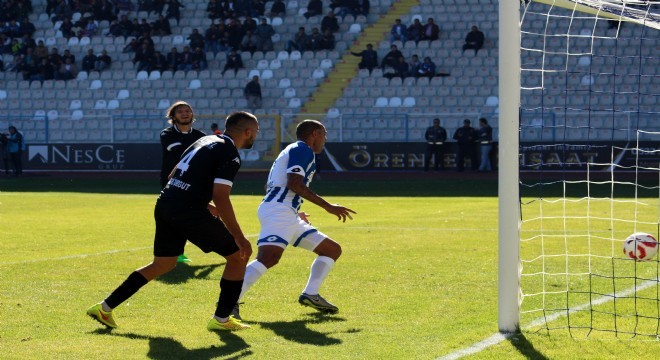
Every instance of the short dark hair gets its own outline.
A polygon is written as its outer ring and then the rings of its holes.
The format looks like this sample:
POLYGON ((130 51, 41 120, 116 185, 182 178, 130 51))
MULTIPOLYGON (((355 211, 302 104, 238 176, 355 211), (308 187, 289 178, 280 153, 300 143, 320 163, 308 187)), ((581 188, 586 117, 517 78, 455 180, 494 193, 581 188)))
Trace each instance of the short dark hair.
POLYGON ((487 119, 483 117, 478 120, 481 122, 482 122, 487 125, 488 123, 487 119))
POLYGON ((218 128, 218 124, 216 123, 212 123, 210 126, 211 129, 216 129, 218 128))
POLYGON ((245 126, 249 122, 258 121, 256 117, 252 114, 248 112, 244 111, 238 111, 232 113, 228 115, 225 121, 225 131, 231 131, 237 128, 241 128, 245 126))
POLYGON ((324 126, 322 123, 316 120, 306 119, 299 123, 296 128, 296 135, 298 139, 304 139, 311 135, 315 130, 323 128, 324 126))

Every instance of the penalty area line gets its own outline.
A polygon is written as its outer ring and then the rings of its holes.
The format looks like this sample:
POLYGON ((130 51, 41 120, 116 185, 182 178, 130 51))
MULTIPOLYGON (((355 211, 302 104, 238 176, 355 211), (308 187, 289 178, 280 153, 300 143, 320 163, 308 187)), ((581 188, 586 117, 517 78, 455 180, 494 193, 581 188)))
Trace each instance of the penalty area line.
MULTIPOLYGON (((124 252, 128 252, 144 250, 153 248, 153 244, 149 246, 139 247, 135 248, 123 249, 119 249, 102 252, 87 254, 81 254, 58 257, 50 258, 45 258, 26 260, 10 262, 0 262, 0 266, 11 265, 17 265, 35 263, 48 261, 52 261, 67 260, 85 258, 89 257, 107 255, 119 253, 124 252)), ((259 234, 250 234, 245 237, 251 237, 256 236, 259 234)))
MULTIPOLYGON (((501 342, 517 335, 514 333, 496 333, 489 337, 468 347, 458 350, 437 359, 438 360, 452 360, 461 358, 465 356, 475 354, 501 342)), ((618 297, 623 297, 631 295, 637 291, 641 291, 658 284, 658 280, 649 280, 638 286, 631 287, 620 292, 608 294, 600 297, 590 303, 585 303, 568 311, 568 313, 572 313, 584 310, 591 306, 604 304, 618 297)), ((551 322, 559 318, 567 315, 567 312, 558 312, 549 316, 537 318, 522 329, 530 329, 542 325, 547 322, 551 322)))

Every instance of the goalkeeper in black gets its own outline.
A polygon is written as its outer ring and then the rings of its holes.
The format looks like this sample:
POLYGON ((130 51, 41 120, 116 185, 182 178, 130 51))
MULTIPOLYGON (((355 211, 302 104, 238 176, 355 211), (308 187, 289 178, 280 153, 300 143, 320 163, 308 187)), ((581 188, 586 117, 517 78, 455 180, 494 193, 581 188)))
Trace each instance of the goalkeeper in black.
POLYGON ((250 327, 230 315, 241 291, 247 262, 252 252, 251 244, 246 238, 237 221, 230 198, 230 192, 236 175, 241 165, 238 149, 251 148, 259 131, 258 119, 248 112, 236 112, 226 118, 224 135, 209 135, 198 140, 185 151, 170 176, 155 205, 154 215, 156 226, 154 241, 154 257, 151 263, 136 270, 102 302, 89 308, 86 314, 109 328, 117 327, 112 310, 128 299, 150 281, 172 270, 177 265, 177 256, 183 252, 187 240, 206 253, 214 252, 225 258, 226 262, 220 283, 220 293, 215 312, 207 326, 207 330, 239 330, 250 327))

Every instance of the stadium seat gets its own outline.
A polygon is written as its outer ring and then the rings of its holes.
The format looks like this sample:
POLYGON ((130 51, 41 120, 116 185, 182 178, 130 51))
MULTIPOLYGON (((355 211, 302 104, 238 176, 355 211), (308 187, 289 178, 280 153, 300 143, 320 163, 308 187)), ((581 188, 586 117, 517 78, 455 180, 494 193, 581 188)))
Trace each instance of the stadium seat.
POLYGON ((494 107, 498 106, 499 104, 499 100, 497 96, 489 96, 486 100, 485 106, 494 107))
POLYGON ((57 120, 59 117, 58 111, 53 109, 47 112, 47 119, 50 121, 57 120))
POLYGON ((273 71, 269 69, 266 69, 261 72, 261 79, 264 80, 272 79, 274 75, 273 76, 273 71))
POLYGON ((127 89, 121 89, 118 91, 117 98, 117 99, 121 100, 126 99, 130 97, 130 91, 127 89))
POLYGON ((136 80, 148 80, 149 75, 148 74, 146 71, 139 71, 136 76, 136 80))
POLYGON ((403 107, 414 107, 416 104, 416 99, 413 97, 406 97, 403 101, 403 107))
POLYGON ((255 69, 252 69, 247 75, 247 79, 251 80, 254 76, 258 76, 259 77, 261 76, 261 72, 259 70, 255 69))
POLYGON ((88 78, 88 73, 85 71, 81 71, 77 74, 76 79, 76 80, 80 81, 83 80, 87 80, 88 78))
POLYGON ((69 110, 76 110, 81 108, 82 106, 81 100, 77 99, 73 99, 75 100, 71 100, 69 107, 69 110))
POLYGON ((78 109, 76 110, 74 110, 71 114, 71 120, 81 120, 84 116, 84 114, 82 110, 78 109))
POLYGON ((115 99, 114 99, 107 101, 107 109, 110 110, 114 110, 119 108, 119 101, 115 99))
POLYGON ((170 107, 170 100, 166 99, 160 99, 157 106, 158 109, 166 109, 170 107))
POLYGON ((301 106, 301 102, 300 98, 298 98, 294 97, 290 99, 287 106, 290 108, 298 108, 301 106))
POLYGON ((97 110, 107 109, 107 104, 106 100, 100 99, 95 102, 94 109, 97 110))
POLYGON ((302 56, 300 52, 296 50, 297 51, 292 51, 289 56, 289 59, 292 60, 300 60, 302 56))
POLYGON ((47 119, 46 111, 44 110, 36 110, 34 113, 32 120, 43 120, 47 119))
POLYGON ((296 90, 293 88, 287 88, 284 93, 284 97, 287 98, 292 98, 296 96, 296 90))
POLYGON ((149 74, 149 80, 159 80, 161 78, 161 74, 160 71, 155 70, 150 73, 149 74))
POLYGON ((273 70, 280 69, 282 66, 282 64, 280 60, 278 59, 275 59, 271 60, 268 66, 269 69, 273 70))
POLYGON ((374 106, 377 107, 387 107, 389 102, 387 98, 383 97, 378 97, 380 98, 377 98, 374 106))
POLYGON ((280 79, 278 84, 278 88, 285 89, 291 87, 291 81, 287 78, 284 78, 280 79))
POLYGON ((101 80, 93 80, 90 84, 89 90, 97 90, 102 88, 102 84, 101 80))
POLYGON ((7 97, 7 91, 3 89, 0 89, 0 100, 5 100, 7 97))
POLYGON ((354 23, 350 25, 348 32, 352 34, 357 34, 361 32, 362 32, 362 26, 358 23, 354 23))
POLYGON ((327 117, 330 119, 338 118, 340 116, 340 112, 339 109, 335 108, 330 108, 327 113, 327 117))
POLYGON ((315 69, 312 75, 312 78, 315 79, 322 79, 325 77, 325 73, 323 70, 319 69, 315 69))
POLYGON ((201 88, 201 81, 198 79, 194 79, 189 81, 188 89, 193 90, 195 90, 201 88))
POLYGON ((388 106, 391 107, 401 107, 402 103, 402 101, 400 97, 391 97, 388 102, 388 106))
POLYGON ((320 64, 320 68, 323 69, 329 69, 333 67, 333 63, 332 60, 328 59, 323 59, 320 64))

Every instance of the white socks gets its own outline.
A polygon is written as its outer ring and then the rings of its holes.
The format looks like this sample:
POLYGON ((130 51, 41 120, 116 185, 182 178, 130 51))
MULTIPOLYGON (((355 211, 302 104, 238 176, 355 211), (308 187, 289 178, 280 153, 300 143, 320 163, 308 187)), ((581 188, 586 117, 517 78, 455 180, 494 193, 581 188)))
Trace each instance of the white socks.
POLYGON ((242 288, 239 298, 238 302, 240 302, 245 294, 251 287, 255 283, 259 280, 259 279, 268 269, 267 267, 257 260, 254 260, 247 265, 247 266, 242 288))
POLYGON ((332 258, 324 256, 318 256, 314 261, 311 266, 311 271, 309 279, 303 293, 310 295, 318 295, 320 286, 327 276, 332 268, 335 262, 332 258))

